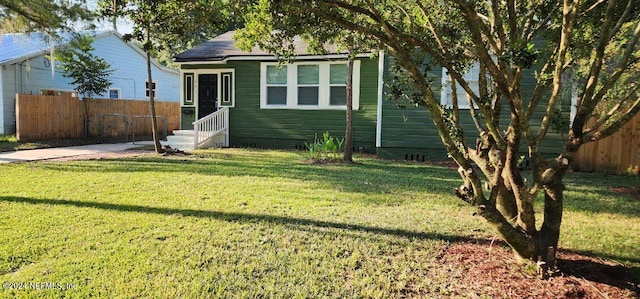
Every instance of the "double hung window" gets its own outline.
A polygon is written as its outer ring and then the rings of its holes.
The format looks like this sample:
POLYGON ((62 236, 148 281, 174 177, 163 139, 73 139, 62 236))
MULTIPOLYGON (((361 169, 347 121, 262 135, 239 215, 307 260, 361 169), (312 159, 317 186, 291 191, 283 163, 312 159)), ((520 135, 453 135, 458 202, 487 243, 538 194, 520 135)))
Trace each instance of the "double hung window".
MULTIPOLYGON (((347 68, 346 61, 331 61, 313 62, 304 61, 279 66, 277 62, 265 62, 261 64, 261 109, 302 109, 307 110, 318 109, 337 110, 346 108, 346 90, 347 68)), ((359 102, 360 61, 356 60, 354 64, 353 81, 353 106, 357 111, 359 102)))
MULTIPOLYGON (((448 107, 453 107, 453 93, 452 84, 447 69, 443 67, 442 72, 442 85, 441 104, 448 107)), ((463 76, 464 79, 475 94, 479 96, 479 86, 478 84, 479 80, 480 66, 478 62, 476 62, 471 67, 463 76)), ((466 91, 456 82, 456 92, 459 108, 464 109, 470 109, 469 102, 466 91)))

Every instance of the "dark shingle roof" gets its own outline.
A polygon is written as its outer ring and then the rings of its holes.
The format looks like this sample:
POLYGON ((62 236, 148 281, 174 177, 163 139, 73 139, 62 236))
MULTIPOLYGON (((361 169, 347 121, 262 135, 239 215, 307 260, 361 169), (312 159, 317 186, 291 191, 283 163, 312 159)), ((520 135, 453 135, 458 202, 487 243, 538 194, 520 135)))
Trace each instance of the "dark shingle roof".
MULTIPOLYGON (((186 51, 174 56, 174 62, 205 62, 209 61, 213 62, 242 57, 248 57, 248 58, 260 56, 261 57, 274 57, 274 55, 261 49, 256 46, 250 52, 244 51, 236 47, 233 38, 235 31, 229 31, 210 40, 200 44, 186 51)), ((308 45, 300 37, 296 36, 293 43, 296 56, 308 56, 315 55, 308 52, 308 45)), ((329 54, 340 54, 335 47, 328 47, 329 54)))

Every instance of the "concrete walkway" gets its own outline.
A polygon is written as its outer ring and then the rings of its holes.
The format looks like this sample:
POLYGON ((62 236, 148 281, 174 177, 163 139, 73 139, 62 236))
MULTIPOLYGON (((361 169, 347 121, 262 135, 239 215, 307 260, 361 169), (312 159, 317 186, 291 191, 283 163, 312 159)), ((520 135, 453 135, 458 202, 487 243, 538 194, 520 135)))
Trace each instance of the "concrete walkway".
POLYGON ((131 143, 107 144, 101 144, 53 148, 28 150, 24 150, 9 152, 0 152, 0 163, 24 162, 59 158, 77 156, 122 151, 143 146, 148 144, 152 144, 152 142, 136 142, 135 144, 130 142, 131 143))

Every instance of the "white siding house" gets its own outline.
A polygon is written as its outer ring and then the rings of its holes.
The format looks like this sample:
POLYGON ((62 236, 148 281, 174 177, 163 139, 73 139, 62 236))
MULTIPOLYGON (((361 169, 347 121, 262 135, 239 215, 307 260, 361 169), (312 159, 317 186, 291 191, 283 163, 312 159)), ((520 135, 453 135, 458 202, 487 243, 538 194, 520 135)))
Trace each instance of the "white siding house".
MULTIPOLYGON (((74 86, 69 84, 71 80, 63 77, 61 69, 51 66, 51 61, 45 57, 50 52, 51 44, 45 35, 37 33, 29 34, 4 34, 0 46, 0 134, 15 134, 15 97, 16 93, 25 94, 56 94, 68 92, 74 93, 74 86)), ((94 49, 93 54, 105 60, 110 65, 113 72, 108 79, 113 83, 109 91, 95 98, 114 98, 140 100, 148 99, 146 58, 145 53, 133 44, 123 41, 120 35, 114 31, 92 32, 95 39, 93 45, 94 49)), ((179 101, 180 91, 179 72, 161 65, 152 60, 152 77, 155 88, 155 99, 161 101, 179 101)))

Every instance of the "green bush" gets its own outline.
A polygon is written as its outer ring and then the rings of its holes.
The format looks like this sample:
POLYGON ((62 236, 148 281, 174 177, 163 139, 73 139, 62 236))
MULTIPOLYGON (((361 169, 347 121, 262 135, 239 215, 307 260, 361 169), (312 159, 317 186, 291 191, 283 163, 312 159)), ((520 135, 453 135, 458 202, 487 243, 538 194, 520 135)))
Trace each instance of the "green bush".
POLYGON ((314 142, 310 144, 305 142, 305 145, 310 158, 317 159, 337 159, 339 154, 342 150, 344 139, 340 139, 332 137, 329 132, 324 132, 322 138, 323 139, 319 139, 317 134, 315 135, 314 142))

